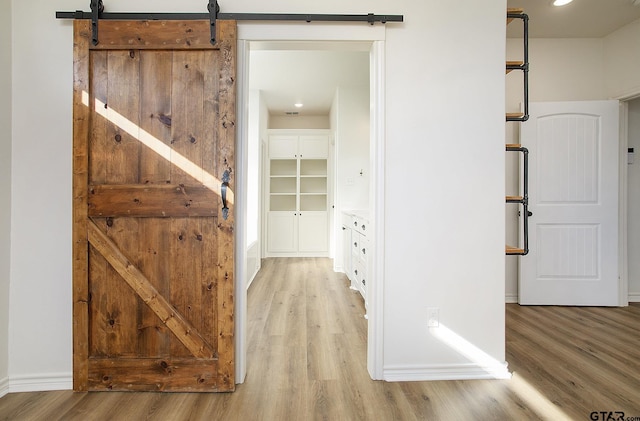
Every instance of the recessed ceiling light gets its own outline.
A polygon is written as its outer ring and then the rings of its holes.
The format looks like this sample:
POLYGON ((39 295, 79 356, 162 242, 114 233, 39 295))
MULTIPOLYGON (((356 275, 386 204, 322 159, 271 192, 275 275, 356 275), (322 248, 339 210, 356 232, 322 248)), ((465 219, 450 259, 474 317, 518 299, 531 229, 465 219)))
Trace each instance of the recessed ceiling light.
POLYGON ((574 0, 553 0, 553 3, 551 3, 555 6, 563 6, 572 2, 574 0))
POLYGON ((296 103, 293 105, 297 108, 301 108, 303 107, 303 103, 296 103))

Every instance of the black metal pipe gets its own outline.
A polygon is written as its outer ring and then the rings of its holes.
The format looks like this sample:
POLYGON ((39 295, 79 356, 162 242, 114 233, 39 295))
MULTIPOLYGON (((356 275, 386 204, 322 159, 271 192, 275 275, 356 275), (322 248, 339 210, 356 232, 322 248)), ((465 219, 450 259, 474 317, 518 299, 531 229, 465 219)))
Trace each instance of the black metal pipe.
POLYGON ((529 118, 529 79, 528 75, 529 71, 529 46, 528 42, 529 26, 529 15, 522 13, 508 13, 507 17, 511 19, 521 19, 523 22, 523 64, 519 65, 507 66, 507 69, 514 70, 523 70, 523 92, 524 112, 521 117, 507 117, 506 122, 526 122, 529 118))
POLYGON ((528 76, 529 72, 529 57, 528 32, 529 18, 527 14, 522 14, 523 24, 523 31, 524 67, 523 71, 524 97, 524 111, 523 122, 529 120, 529 80, 528 76))
POLYGON ((528 220, 531 215, 528 209, 529 195, 529 191, 528 187, 529 181, 529 165, 528 158, 529 152, 526 147, 518 146, 507 146, 505 151, 514 152, 523 152, 523 196, 522 200, 514 201, 506 201, 509 203, 521 203, 523 206, 522 214, 524 218, 523 221, 523 252, 513 253, 507 253, 510 255, 527 255, 529 252, 529 227, 528 220))
POLYGON ((529 152, 527 148, 521 147, 523 154, 523 213, 524 217, 523 224, 523 243, 524 253, 521 255, 527 255, 529 252, 529 233, 528 220, 530 216, 528 209, 528 202, 529 198, 528 193, 529 173, 528 156, 529 152))
MULTIPOLYGON (((373 14, 359 15, 317 14, 285 14, 253 13, 218 13, 217 18, 221 20, 264 21, 292 21, 311 22, 315 21, 330 22, 368 22, 366 23, 379 22, 383 23, 390 22, 403 22, 403 15, 377 15, 373 14)), ((210 16, 209 13, 168 13, 162 12, 158 13, 136 12, 105 12, 100 14, 100 20, 209 20, 210 16)), ((55 13, 57 19, 92 19, 92 13, 79 11, 73 12, 67 12, 59 11, 55 13)))

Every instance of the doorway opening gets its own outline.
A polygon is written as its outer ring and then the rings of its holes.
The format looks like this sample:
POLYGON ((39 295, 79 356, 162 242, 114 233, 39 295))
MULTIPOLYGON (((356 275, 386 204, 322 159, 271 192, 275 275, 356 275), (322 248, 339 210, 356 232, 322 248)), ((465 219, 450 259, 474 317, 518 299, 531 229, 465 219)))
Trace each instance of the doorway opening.
MULTIPOLYGON (((340 146, 348 145, 348 136, 339 128, 339 119, 349 120, 335 111, 335 105, 339 105, 341 91, 344 99, 355 91, 366 93, 365 109, 367 114, 366 162, 355 165, 358 174, 368 175, 368 183, 365 188, 366 210, 370 212, 373 229, 370 235, 375 245, 371 248, 371 273, 368 292, 367 365, 370 377, 377 379, 381 378, 382 331, 381 296, 378 292, 382 285, 382 260, 374 258, 380 253, 384 216, 382 212, 384 168, 382 150, 384 126, 381 116, 383 107, 384 31, 376 30, 363 37, 360 27, 351 33, 347 28, 341 42, 326 40, 326 35, 312 35, 304 25, 296 39, 272 41, 273 35, 253 33, 244 37, 241 30, 239 38, 239 134, 237 188, 239 197, 245 198, 244 204, 237 207, 237 245, 238 267, 236 327, 236 370, 238 382, 242 382, 246 374, 247 332, 247 291, 261 258, 268 255, 265 199, 263 194, 266 183, 264 165, 267 155, 269 129, 306 130, 323 129, 329 133, 329 143, 327 188, 328 242, 325 256, 334 259, 333 270, 342 271, 341 220, 339 216, 344 206, 349 206, 349 197, 341 183, 356 183, 341 172, 341 165, 348 162, 340 146), (341 56, 348 63, 342 73, 349 73, 349 60, 361 61, 364 56, 367 75, 367 81, 358 80, 360 87, 347 86, 318 94, 330 97, 329 107, 323 115, 311 106, 309 114, 299 111, 294 115, 295 102, 289 100, 288 109, 268 107, 269 87, 251 87, 251 74, 257 70, 261 72, 274 72, 276 56, 292 57, 298 54, 306 55, 309 61, 341 56), (252 67, 258 63, 267 68, 261 69, 252 67)), ((300 77, 306 70, 299 64, 291 64, 294 77, 300 77)), ((321 83, 306 79, 304 83, 317 88, 321 83)), ((275 87, 273 97, 277 98, 285 90, 275 87)), ((301 98, 294 100, 303 103, 308 100, 301 98)), ((359 79, 357 74, 346 75, 359 79)))

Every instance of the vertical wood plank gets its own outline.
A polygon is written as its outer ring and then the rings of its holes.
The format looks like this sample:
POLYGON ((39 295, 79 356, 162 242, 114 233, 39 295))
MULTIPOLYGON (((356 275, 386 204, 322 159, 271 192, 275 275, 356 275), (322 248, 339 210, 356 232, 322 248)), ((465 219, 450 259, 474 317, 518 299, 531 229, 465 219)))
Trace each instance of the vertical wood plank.
MULTIPOLYGON (((193 315, 189 308, 194 305, 191 291, 194 279, 193 266, 191 263, 195 260, 192 238, 192 221, 188 218, 171 218, 170 256, 172 262, 170 280, 171 284, 170 291, 170 300, 174 307, 184 315, 186 319, 194 324, 193 315)), ((171 356, 175 358, 178 357, 187 357, 190 355, 187 349, 175 337, 171 337, 171 356)))
MULTIPOLYGON (((89 249, 89 275, 88 282, 91 299, 89 309, 89 331, 90 335, 89 348, 89 357, 103 357, 108 355, 109 344, 108 331, 106 327, 108 324, 104 310, 108 297, 111 292, 106 287, 108 263, 101 254, 91 247, 89 249)), ((103 229, 106 230, 106 221, 102 219, 95 222, 103 229)))
MULTIPOLYGON (((203 51, 205 65, 204 70, 203 136, 206 136, 202 148, 203 159, 202 164, 204 171, 220 179, 221 175, 217 170, 217 124, 219 89, 219 79, 221 63, 219 59, 219 51, 203 51)), ((204 242, 202 265, 203 266, 201 284, 202 296, 201 307, 212 309, 203 320, 203 332, 210 341, 213 347, 217 349, 218 333, 217 335, 218 317, 216 304, 219 292, 216 256, 218 255, 217 230, 218 223, 217 218, 202 218, 201 220, 204 242)), ((216 195, 216 208, 221 207, 221 199, 216 195)))
MULTIPOLYGON (((140 51, 140 72, 142 76, 140 81, 141 101, 140 128, 153 136, 154 141, 167 145, 171 145, 171 134, 172 118, 171 111, 172 67, 173 51, 140 51)), ((140 218, 139 223, 139 236, 145 243, 140 245, 140 268, 162 296, 170 297, 170 234, 167 229, 166 220, 155 218, 140 218)), ((138 356, 147 356, 168 357, 170 353, 170 339, 172 335, 164 326, 153 312, 143 303, 139 302, 137 313, 138 333, 138 356)), ((140 152, 140 184, 170 184, 171 169, 168 157, 161 156, 149 147, 142 146, 140 152)))
MULTIPOLYGON (((205 131, 203 126, 204 116, 204 81, 207 70, 204 58, 206 52, 198 51, 196 52, 173 52, 174 59, 172 69, 172 120, 171 133, 172 151, 187 159, 192 164, 192 171, 188 172, 174 165, 171 168, 171 182, 175 184, 194 184, 203 179, 203 147, 207 142, 205 131)), ((213 310, 201 308, 202 283, 202 249, 203 237, 199 218, 174 218, 172 222, 172 242, 171 259, 172 263, 171 290, 171 299, 174 304, 197 329, 202 330, 203 320, 213 310)), ((174 357, 189 355, 180 342, 172 338, 171 353, 174 357)), ((206 332, 201 332, 207 337, 206 332)))
POLYGON ((218 292, 218 283, 216 278, 217 272, 216 262, 213 256, 217 256, 217 234, 216 230, 217 222, 215 218, 200 218, 200 225, 203 239, 202 241, 201 276, 199 280, 200 297, 200 306, 202 310, 202 328, 201 332, 204 338, 212 345, 213 349, 217 349, 217 334, 216 329, 218 321, 216 306, 216 300, 218 292))
MULTIPOLYGON (((171 103, 172 77, 172 69, 173 51, 140 51, 140 72, 143 76, 140 81, 141 98, 140 127, 154 138, 154 142, 158 142, 167 145, 171 145, 172 109, 171 103)), ((140 153, 140 184, 169 184, 171 171, 169 157, 163 157, 148 147, 142 146, 140 153)))
POLYGON ((91 51, 90 55, 91 59, 91 76, 89 98, 89 107, 91 111, 91 134, 89 144, 89 184, 103 184, 106 180, 107 142, 107 119, 95 111, 97 104, 107 104, 108 86, 107 51, 91 51))
POLYGON ((205 142, 203 123, 204 78, 205 68, 204 57, 205 51, 175 51, 174 55, 172 81, 172 150, 181 155, 193 164, 191 174, 176 166, 172 166, 172 172, 171 181, 176 184, 182 183, 187 184, 191 183, 195 180, 202 180, 203 175, 202 168, 202 146, 205 142))
MULTIPOLYGON (((156 218, 140 218, 139 223, 139 237, 145 241, 140 246, 140 270, 147 277, 162 296, 170 297, 170 269, 171 265, 170 248, 170 234, 166 228, 167 220, 156 218)), ((137 355, 141 357, 159 357, 168 358, 170 354, 170 341, 171 333, 150 308, 146 304, 139 302, 136 316, 138 328, 137 355)))
MULTIPOLYGON (((96 104, 108 104, 108 78, 107 51, 90 51, 91 76, 89 98, 89 107, 91 115, 91 127, 88 148, 89 174, 89 184, 104 184, 107 178, 106 165, 108 155, 107 150, 107 129, 108 121, 99 112, 96 108, 96 104)), ((107 323, 104 309, 106 297, 111 293, 107 281, 108 262, 91 246, 89 252, 89 274, 87 282, 91 299, 89 306, 89 357, 108 355, 108 332, 105 328, 107 323)), ((96 223, 106 230, 106 220, 102 219, 96 223)))
MULTIPOLYGON (((106 105, 107 109, 106 154, 106 184, 138 183, 139 179, 140 142, 135 137, 140 120, 140 55, 138 50, 123 51, 108 51, 107 56, 107 70, 108 92, 106 105)), ((103 315, 105 322, 102 326, 108 334, 108 354, 112 356, 137 355, 137 321, 134 316, 141 301, 126 288, 121 276, 109 265, 105 282, 108 293, 103 315)), ((139 264, 139 253, 138 218, 114 218, 106 231, 108 235, 129 257, 135 264, 139 264)))
POLYGON ((89 297, 87 280, 88 272, 87 204, 88 196, 88 146, 90 115, 89 107, 84 103, 83 98, 88 98, 89 88, 89 65, 90 21, 74 21, 74 57, 73 106, 73 257, 73 362, 74 377, 73 382, 74 391, 87 391, 88 379, 88 344, 89 340, 88 321, 88 309, 89 297))
MULTIPOLYGON (((224 220, 221 205, 218 212, 218 254, 217 258, 218 266, 218 327, 219 385, 220 389, 233 390, 235 386, 234 343, 235 324, 234 319, 234 207, 233 203, 228 203, 229 210, 228 219, 224 220)), ((227 169, 231 175, 230 190, 234 191, 235 181, 235 157, 236 65, 236 33, 237 29, 235 21, 218 21, 217 28, 217 37, 220 49, 219 110, 217 117, 217 143, 218 147, 217 164, 218 175, 227 169)))
POLYGON ((131 122, 133 128, 139 125, 140 69, 139 51, 132 50, 130 51, 109 51, 107 56, 108 82, 108 94, 106 106, 109 122, 106 135, 107 153, 106 169, 107 173, 106 182, 112 184, 129 184, 137 183, 139 179, 139 172, 138 168, 140 145, 139 141, 128 133, 124 127, 131 122))

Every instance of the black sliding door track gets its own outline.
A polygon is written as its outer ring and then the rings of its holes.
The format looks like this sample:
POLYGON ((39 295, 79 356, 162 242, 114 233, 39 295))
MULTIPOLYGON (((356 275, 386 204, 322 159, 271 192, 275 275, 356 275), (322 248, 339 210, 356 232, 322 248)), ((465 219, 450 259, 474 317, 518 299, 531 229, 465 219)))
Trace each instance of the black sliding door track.
POLYGON ((403 22, 403 15, 378 15, 371 13, 363 15, 351 14, 297 14, 275 13, 219 13, 219 6, 216 0, 210 0, 207 6, 209 13, 146 13, 134 12, 130 13, 120 12, 104 12, 103 0, 91 0, 91 12, 78 11, 72 12, 56 12, 56 19, 92 19, 93 35, 93 44, 98 45, 98 20, 211 20, 211 44, 215 43, 215 20, 261 21, 288 21, 311 22, 365 22, 372 25, 377 22, 383 23, 392 22, 403 22))

